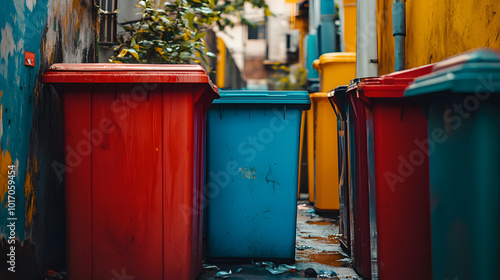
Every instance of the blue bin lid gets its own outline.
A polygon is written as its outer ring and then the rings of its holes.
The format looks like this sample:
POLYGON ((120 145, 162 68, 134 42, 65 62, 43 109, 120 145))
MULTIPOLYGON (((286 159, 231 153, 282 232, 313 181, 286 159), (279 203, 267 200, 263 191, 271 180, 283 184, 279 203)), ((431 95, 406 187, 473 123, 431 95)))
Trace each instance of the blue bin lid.
POLYGON ((269 104, 292 105, 303 105, 304 109, 309 109, 311 103, 309 95, 307 91, 280 91, 258 90, 220 90, 220 99, 214 100, 213 104, 269 104))
POLYGON ((415 96, 447 91, 453 93, 500 93, 500 51, 489 49, 479 49, 474 51, 466 53, 447 59, 435 64, 432 73, 417 78, 414 83, 406 89, 404 96, 415 96))

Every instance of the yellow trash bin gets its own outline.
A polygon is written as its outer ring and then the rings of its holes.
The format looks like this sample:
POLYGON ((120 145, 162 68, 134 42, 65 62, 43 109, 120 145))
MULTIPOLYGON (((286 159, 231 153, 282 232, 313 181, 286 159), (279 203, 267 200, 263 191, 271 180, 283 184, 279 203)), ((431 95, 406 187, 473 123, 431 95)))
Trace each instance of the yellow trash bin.
POLYGON ((338 52, 324 54, 317 60, 313 63, 313 67, 320 72, 320 86, 321 92, 310 94, 311 100, 311 109, 306 113, 307 133, 308 162, 309 190, 309 202, 314 205, 316 210, 320 214, 338 213, 339 207, 339 187, 337 139, 337 121, 336 116, 329 102, 327 94, 328 91, 340 85, 347 84, 356 76, 356 54, 338 52))
MULTIPOLYGON (((306 122, 307 130, 306 128, 307 138, 307 151, 308 185, 309 203, 314 205, 314 191, 315 185, 314 162, 314 135, 315 119, 314 114, 313 103, 311 100, 311 106, 309 111, 305 111, 306 115, 306 122)), ((312 95, 310 93, 310 98, 312 95)))
POLYGON ((314 142, 314 150, 313 155, 314 159, 313 170, 315 180, 314 183, 314 206, 319 214, 326 214, 329 212, 339 210, 339 186, 338 163, 337 134, 337 125, 336 116, 328 100, 328 94, 324 92, 316 93, 310 95, 311 101, 314 107, 313 113, 314 117, 314 142))
POLYGON ((319 72, 320 80, 320 92, 328 92, 334 89, 338 86, 346 84, 349 84, 351 79, 355 78, 356 74, 356 53, 352 52, 334 52, 332 53, 328 53, 321 55, 317 63, 313 63, 313 67, 319 72))
POLYGON ((304 142, 305 136, 306 118, 306 114, 307 110, 302 112, 301 123, 300 135, 299 152, 299 165, 298 180, 297 197, 298 201, 300 199, 301 187, 301 176, 302 172, 303 152, 304 142))
MULTIPOLYGON (((310 204, 314 205, 315 180, 314 165, 314 131, 315 121, 313 105, 311 100, 311 105, 310 110, 303 112, 305 118, 305 122, 302 122, 303 126, 305 125, 307 127, 306 131, 306 135, 304 134, 300 134, 307 138, 307 159, 308 189, 308 199, 310 204)), ((318 71, 319 63, 319 59, 313 60, 313 68, 318 71)))
POLYGON ((299 169, 298 190, 297 197, 299 200, 300 196, 301 183, 302 163, 303 151, 304 139, 307 139, 306 145, 307 153, 307 167, 308 183, 307 181, 308 189, 308 200, 311 205, 314 204, 314 122, 313 105, 311 101, 310 110, 304 111, 302 115, 301 130, 299 161, 300 162, 299 169))

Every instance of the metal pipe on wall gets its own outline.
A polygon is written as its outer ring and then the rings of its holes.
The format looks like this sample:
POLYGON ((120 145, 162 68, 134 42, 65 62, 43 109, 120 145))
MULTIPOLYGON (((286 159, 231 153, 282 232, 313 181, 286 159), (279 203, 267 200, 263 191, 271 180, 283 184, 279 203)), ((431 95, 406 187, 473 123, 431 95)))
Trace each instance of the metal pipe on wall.
POLYGON ((320 0, 309 0, 309 29, 308 33, 312 35, 316 35, 317 33, 317 29, 320 23, 320 14, 321 16, 320 9, 320 0))
POLYGON ((378 76, 378 62, 377 39, 377 25, 376 10, 377 0, 357 0, 357 41, 356 50, 357 54, 356 77, 373 77, 378 76))
POLYGON ((393 35, 395 39, 395 66, 394 71, 399 71, 405 69, 405 43, 406 29, 405 6, 405 1, 401 0, 394 0, 392 8, 393 18, 393 35))

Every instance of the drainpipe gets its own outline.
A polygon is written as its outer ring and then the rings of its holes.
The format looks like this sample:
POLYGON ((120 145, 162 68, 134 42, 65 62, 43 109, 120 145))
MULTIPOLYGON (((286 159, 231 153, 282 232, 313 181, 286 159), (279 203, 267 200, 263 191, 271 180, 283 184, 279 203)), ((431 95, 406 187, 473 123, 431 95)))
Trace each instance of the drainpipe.
POLYGON ((309 29, 308 33, 312 35, 316 35, 317 34, 317 30, 320 23, 320 0, 309 0, 309 22, 308 27, 309 25, 309 29))
POLYGON ((378 76, 377 27, 376 8, 377 10, 377 0, 357 0, 357 40, 356 77, 362 78, 363 77, 374 77, 378 76))
POLYGON ((395 71, 404 70, 405 66, 405 38, 406 34, 405 3, 403 0, 394 0, 392 9, 393 15, 393 35, 395 39, 395 71))

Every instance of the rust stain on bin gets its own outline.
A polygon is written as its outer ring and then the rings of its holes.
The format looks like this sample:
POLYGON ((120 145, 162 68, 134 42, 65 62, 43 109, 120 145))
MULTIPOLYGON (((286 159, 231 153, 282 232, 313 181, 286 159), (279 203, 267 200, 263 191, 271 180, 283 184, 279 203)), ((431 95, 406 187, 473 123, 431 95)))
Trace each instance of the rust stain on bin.
POLYGON ((240 166, 239 171, 241 173, 243 178, 252 179, 256 179, 255 173, 256 173, 255 169, 250 167, 241 168, 240 166))

